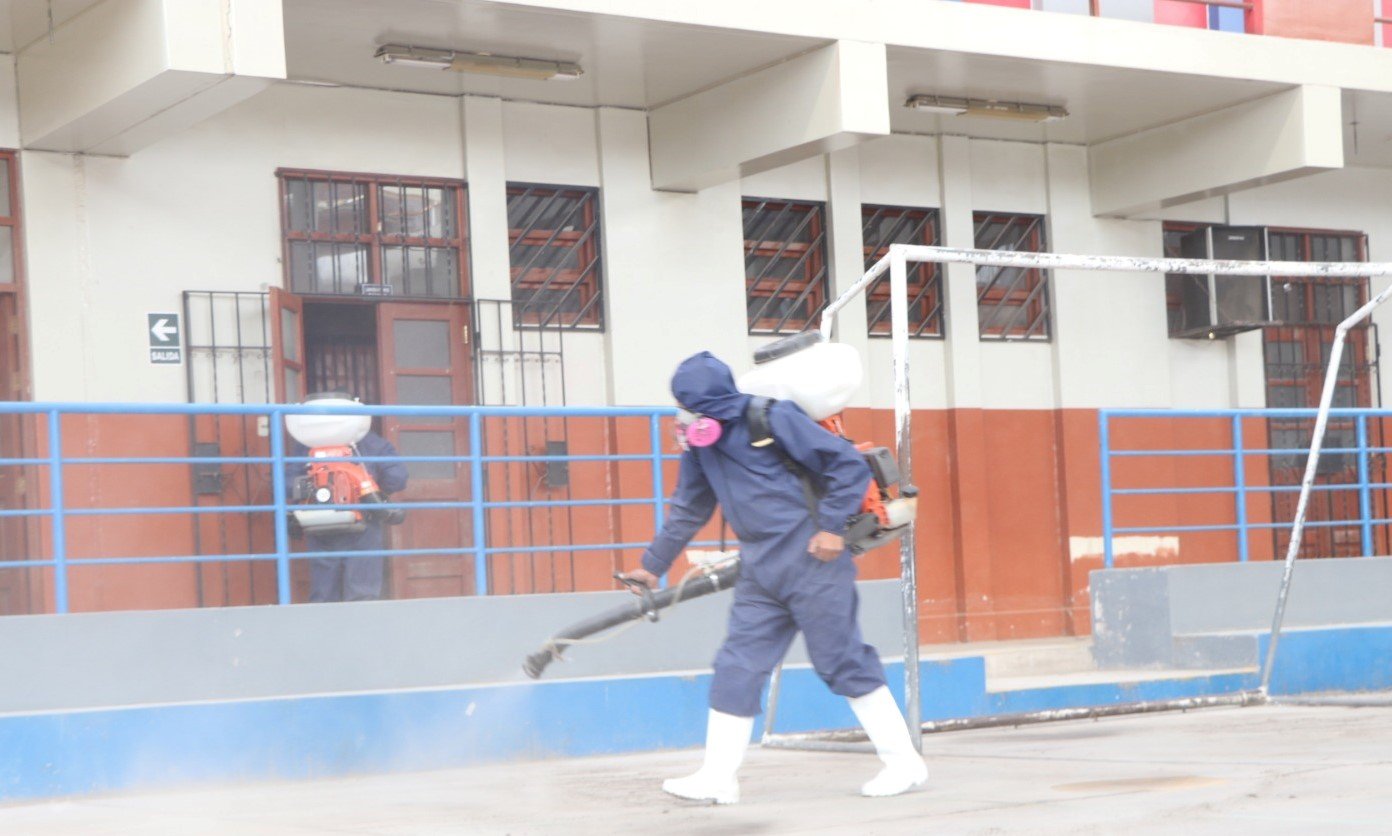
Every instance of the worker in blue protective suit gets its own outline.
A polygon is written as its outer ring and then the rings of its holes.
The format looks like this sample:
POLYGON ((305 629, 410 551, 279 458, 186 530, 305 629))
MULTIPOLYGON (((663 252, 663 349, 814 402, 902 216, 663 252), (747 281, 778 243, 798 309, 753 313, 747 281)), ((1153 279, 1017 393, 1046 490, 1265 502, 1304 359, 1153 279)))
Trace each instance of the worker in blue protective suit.
MULTIPOLYGON (((368 556, 324 557, 310 558, 310 603, 349 601, 376 600, 382 597, 385 563, 385 555, 368 556)), ((376 516, 368 516, 364 530, 356 533, 307 534, 305 538, 307 550, 314 552, 345 552, 380 551, 385 549, 384 523, 376 516)), ((407 467, 399 462, 370 461, 363 463, 384 494, 391 495, 406 488, 408 478, 407 467)), ((355 444, 357 454, 364 457, 396 457, 398 453, 392 444, 377 433, 370 431, 355 444)), ((303 457, 307 455, 307 447, 293 441, 288 456, 303 457)), ((303 474, 305 465, 291 465, 293 476, 303 474)))
POLYGON ((727 636, 714 661, 705 763, 693 776, 665 781, 662 789, 679 797, 733 804, 739 796, 736 774, 751 734, 764 684, 800 629, 816 672, 834 693, 847 697, 885 764, 881 773, 862 788, 863 795, 895 795, 922 784, 928 772, 887 685, 877 651, 863 641, 857 618, 856 566, 843 538, 848 519, 858 511, 872 476, 854 445, 818 426, 792 401, 774 401, 767 414, 776 445, 807 472, 813 485, 806 485, 774 446, 753 447, 745 417, 751 397, 737 391, 730 368, 706 351, 682 361, 671 381, 672 396, 708 430, 687 433, 688 448, 681 457, 678 481, 664 526, 642 556, 642 568, 626 574, 652 588, 719 504, 740 542, 741 568, 730 613, 727 636))

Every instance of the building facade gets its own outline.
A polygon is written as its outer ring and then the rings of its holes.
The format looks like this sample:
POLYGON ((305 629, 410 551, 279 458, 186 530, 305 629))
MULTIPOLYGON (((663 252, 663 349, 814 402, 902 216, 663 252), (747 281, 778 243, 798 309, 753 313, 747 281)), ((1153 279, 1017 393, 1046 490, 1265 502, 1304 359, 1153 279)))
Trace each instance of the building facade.
MULTIPOLYGON (((6 400, 258 403, 294 401, 313 389, 350 388, 370 403, 665 406, 667 377, 679 358, 706 348, 743 370, 760 344, 806 327, 892 243, 1141 256, 1192 255, 1226 234, 1249 233, 1253 258, 1392 262, 1392 53, 1382 47, 1382 11, 1366 1, 1198 3, 1181 0, 860 0, 699 4, 634 0, 72 0, 9 0, 8 54, 0 60, 1 236, 10 256, 0 266, 1 384, 6 400), (150 330, 164 313, 181 323, 179 362, 154 363, 150 330), (504 76, 488 55, 532 59, 533 79, 504 76)), ((1147 274, 992 269, 916 267, 910 277, 916 480, 923 490, 917 547, 925 640, 1010 638, 1087 632, 1087 573, 1101 558, 1097 409, 1108 407, 1219 408, 1313 405, 1331 327, 1383 284, 1277 277, 1267 327, 1212 334, 1192 317, 1192 281, 1147 274)), ((255 603, 265 599, 250 563, 218 577, 186 566, 95 568, 74 583, 76 609, 255 603)), ((91 454, 248 455, 266 447, 253 421, 86 416, 71 431, 91 454)), ((853 435, 886 439, 893 431, 886 286, 841 313, 836 336, 862 350, 868 376, 847 417, 853 435)), ((517 423, 503 450, 622 451, 637 443, 622 425, 517 423)), ((265 494, 265 480, 230 470, 204 493, 186 475, 150 468, 141 489, 169 504, 239 504, 265 494)), ((632 553, 584 565, 508 566, 500 591, 603 588, 632 553)), ((257 550, 260 523, 172 522, 158 538, 173 554, 257 550)), ((1118 550, 1135 562, 1231 559, 1231 536, 1129 538, 1118 550)), ((395 595, 469 594, 468 574, 443 558, 417 561, 393 574, 395 595)), ((1375 332, 1389 311, 1356 336, 1342 405, 1382 404, 1375 332)), ((148 553, 149 527, 105 520, 74 535, 90 554, 148 553)), ((405 454, 454 454, 464 442, 457 428, 388 421, 387 432, 405 454)), ((468 523, 441 511, 395 545, 426 549, 457 536, 468 523)), ((9 570, 7 612, 44 611, 42 580, 9 570)), ((620 495, 640 478, 574 467, 567 488, 620 495)), ((91 469, 72 478, 93 504, 111 504, 130 483, 91 469)), ((457 496, 458 478, 419 465, 412 500, 457 496)), ((4 416, 6 456, 42 447, 40 428, 4 416)), ((43 555, 45 532, 5 523, 8 555, 43 555)), ((1222 442, 1216 428, 1177 423, 1154 430, 1176 444, 1222 442)), ((0 499, 17 508, 33 502, 41 482, 9 478, 0 499)), ((548 541, 571 539, 624 521, 570 519, 548 541)), ((546 480, 521 471, 501 496, 545 496, 546 480)), ((1269 443, 1299 448, 1306 428, 1271 426, 1269 443)), ((1151 475, 1172 485, 1206 471, 1165 464, 1151 475)), ((864 576, 893 575, 896 555, 865 557, 864 576)), ((538 518, 521 515, 507 525, 535 530, 538 518)))

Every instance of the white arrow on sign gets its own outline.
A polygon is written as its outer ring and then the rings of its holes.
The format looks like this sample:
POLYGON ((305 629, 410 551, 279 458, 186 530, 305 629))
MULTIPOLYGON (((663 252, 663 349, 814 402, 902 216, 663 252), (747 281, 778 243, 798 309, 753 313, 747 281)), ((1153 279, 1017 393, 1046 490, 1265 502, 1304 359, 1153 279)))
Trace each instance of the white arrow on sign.
POLYGON ((150 329, 152 334, 161 342, 165 342, 169 341, 170 337, 178 332, 177 327, 169 324, 170 320, 166 318, 159 318, 150 329))

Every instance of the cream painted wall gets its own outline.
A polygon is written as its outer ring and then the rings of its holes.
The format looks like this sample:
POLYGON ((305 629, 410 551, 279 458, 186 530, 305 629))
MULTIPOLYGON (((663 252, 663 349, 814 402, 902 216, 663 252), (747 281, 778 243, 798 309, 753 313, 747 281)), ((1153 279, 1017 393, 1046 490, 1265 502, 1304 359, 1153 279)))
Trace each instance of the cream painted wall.
MULTIPOLYGON (((150 367, 145 356, 144 313, 179 309, 183 289, 256 290, 282 283, 276 167, 297 167, 470 178, 473 231, 488 238, 479 285, 495 298, 506 291, 502 188, 508 180, 602 186, 607 331, 567 337, 570 403, 667 403, 666 378, 680 357, 710 347, 738 369, 747 367, 752 347, 767 341, 745 335, 740 196, 832 200, 831 212, 855 220, 862 202, 934 207, 969 240, 971 211, 981 209, 1045 214, 1056 251, 1160 255, 1160 222, 1095 219, 1089 210, 1085 152, 1078 146, 907 136, 880 138, 835 157, 810 160, 695 194, 656 192, 649 187, 646 124, 641 112, 525 104, 283 84, 125 160, 28 151, 22 155, 36 398, 181 401, 185 396, 183 367, 150 367)), ((971 271, 955 271, 961 289, 959 342, 920 339, 910 348, 915 406, 1032 409, 1067 407, 1260 405, 1261 349, 1257 336, 1207 343, 1167 339, 1162 280, 1157 276, 1064 272, 1053 277, 1055 339, 1048 344, 982 343, 976 340, 971 271)), ((1225 208, 1231 222, 1361 230, 1370 233, 1373 259, 1392 259, 1392 217, 1385 209, 1392 171, 1335 172, 1235 195, 1225 208)), ((888 340, 859 338, 867 359, 867 387, 857 404, 887 407, 893 402, 888 340)), ((838 223, 833 280, 844 287, 862 270, 854 223, 838 223)), ((13 101, 0 96, 0 135, 15 135, 13 101)), ((11 61, 0 65, 0 90, 13 90, 11 61)), ((1378 312, 1378 322, 1392 327, 1390 309, 1378 312)))
POLYGON ((1044 214, 1047 210, 1047 188, 1044 161, 1044 145, 1031 143, 987 140, 971 140, 972 210, 1037 214, 1044 214))
POLYGON ((287 85, 279 85, 212 119, 127 159, 25 152, 22 157, 28 245, 31 321, 48 333, 63 332, 51 345, 36 340, 34 356, 35 398, 41 400, 182 401, 186 396, 183 366, 150 366, 145 351, 145 312, 181 310, 183 290, 259 290, 283 283, 276 167, 297 167, 451 177, 463 176, 457 103, 446 98, 287 85))
POLYGON ((503 125, 508 181, 596 187, 600 184, 595 113, 593 109, 515 102, 503 102, 503 125))

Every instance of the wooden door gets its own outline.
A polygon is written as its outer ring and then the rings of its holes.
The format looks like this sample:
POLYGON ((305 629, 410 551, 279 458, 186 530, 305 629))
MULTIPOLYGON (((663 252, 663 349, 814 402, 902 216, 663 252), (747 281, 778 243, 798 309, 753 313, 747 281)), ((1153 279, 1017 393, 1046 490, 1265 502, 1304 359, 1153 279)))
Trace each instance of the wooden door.
MULTIPOLYGON (((471 403, 472 384, 468 342, 469 308, 462 304, 381 303, 378 308, 378 337, 381 362, 383 403, 397 405, 458 405, 471 403)), ((392 558, 389 574, 393 598, 406 598, 466 595, 474 592, 473 557, 462 554, 422 554, 392 558)), ((439 417, 383 419, 383 433, 403 456, 464 455, 468 449, 468 420, 439 417)), ((465 548, 472 543, 471 513, 468 508, 408 510, 405 523, 390 530, 391 549, 465 548)), ((465 462, 416 462, 407 464, 410 477, 407 489, 396 497, 403 501, 461 501, 469 498, 470 470, 465 462)))
POLYGON ((269 301, 268 318, 270 326, 272 351, 272 370, 275 398, 277 403, 297 403, 303 400, 305 376, 305 348, 303 303, 302 298, 272 286, 269 291, 269 301))
MULTIPOLYGON (((24 338, 18 294, 0 292, 0 401, 27 401, 25 365, 22 351, 24 338)), ((0 615, 25 614, 42 610, 42 580, 39 571, 16 568, 0 568, 0 615)), ((31 550, 31 544, 38 544, 36 517, 0 517, 0 563, 42 558, 31 550)), ((6 465, 0 467, 0 508, 19 509, 32 507, 31 494, 39 483, 36 468, 6 465)), ((33 436, 34 421, 30 416, 0 415, 0 458, 32 458, 36 449, 33 436)))

